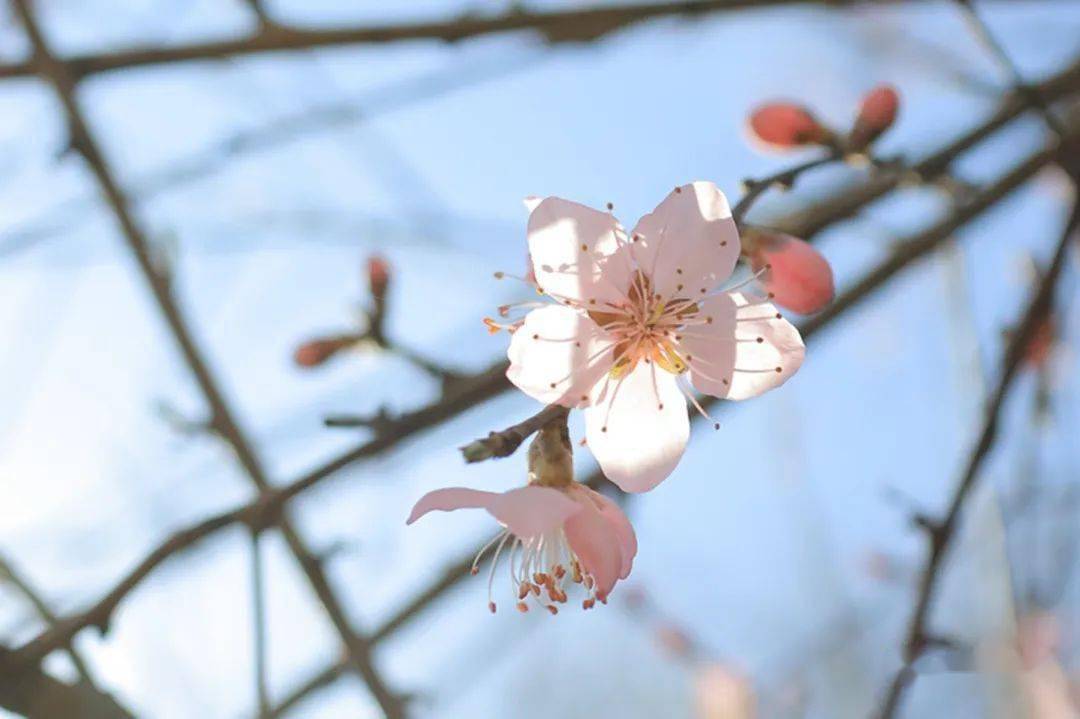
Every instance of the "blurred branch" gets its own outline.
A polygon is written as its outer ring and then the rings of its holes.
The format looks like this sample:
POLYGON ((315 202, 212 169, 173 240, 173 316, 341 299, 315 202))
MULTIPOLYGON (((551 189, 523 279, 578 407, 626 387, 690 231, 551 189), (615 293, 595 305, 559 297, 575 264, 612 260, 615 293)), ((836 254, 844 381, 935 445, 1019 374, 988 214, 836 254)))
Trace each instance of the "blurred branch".
MULTIPOLYGON (((33 588, 29 581, 20 575, 9 561, 0 556, 0 583, 6 582, 18 591, 24 597, 47 626, 53 627, 58 623, 58 619, 42 596, 33 588)), ((67 653, 80 678, 80 683, 91 689, 96 689, 96 684, 87 665, 70 641, 65 647, 67 653)))
MULTIPOLYGON (((238 424, 192 335, 171 292, 171 282, 156 265, 149 243, 129 210, 129 204, 89 129, 76 100, 75 82, 66 65, 53 55, 44 39, 30 6, 30 0, 13 0, 14 7, 33 49, 32 67, 51 84, 62 105, 71 137, 71 146, 83 156, 105 198, 173 336, 211 411, 213 428, 231 447, 252 484, 262 493, 270 489, 270 483, 252 446, 238 424)), ((342 605, 330 586, 322 568, 307 549, 299 535, 287 518, 282 514, 276 517, 277 525, 347 649, 354 664, 387 717, 394 719, 405 716, 399 699, 386 688, 371 661, 367 640, 353 630, 342 605)), ((35 657, 36 662, 45 657, 46 652, 35 657)))
MULTIPOLYGON (((240 130, 170 163, 167 167, 134 179, 127 191, 129 200, 143 202, 161 194, 190 184, 222 170, 238 158, 311 137, 312 133, 366 122, 420 101, 433 99, 454 91, 510 75, 538 59, 543 54, 538 51, 510 58, 500 57, 496 61, 432 72, 350 99, 327 102, 270 120, 249 129, 240 130)), ((24 250, 38 242, 80 227, 87 215, 97 208, 97 196, 87 195, 58 202, 15 229, 4 233, 0 257, 24 250)))
POLYGON ((1022 97, 1031 106, 1037 109, 1048 125, 1061 140, 1065 139, 1066 131, 1060 120, 1054 115, 1037 89, 1028 85, 1018 67, 992 32, 976 9, 973 0, 953 0, 959 6, 973 33, 1009 77, 1013 91, 1022 97))
MULTIPOLYGON (((920 583, 917 602, 904 645, 904 665, 897 673, 886 695, 879 716, 883 719, 891 719, 896 713, 903 695, 915 676, 913 665, 934 636, 927 628, 928 614, 946 554, 956 534, 961 513, 965 501, 977 484, 982 466, 994 447, 997 436, 1001 413, 1030 342, 1038 327, 1052 307, 1054 291, 1063 268, 1068 249, 1080 224, 1080 200, 1076 200, 1058 243, 1050 268, 1030 300, 1021 323, 1002 356, 1000 377, 987 409, 982 429, 969 457, 943 520, 923 523, 930 542, 930 550, 920 583)), ((1069 165, 1075 169, 1080 161, 1074 146, 1069 165)))
POLYGON ((493 458, 510 457, 527 438, 553 420, 561 416, 565 417, 569 412, 568 408, 552 404, 527 419, 504 430, 490 432, 488 436, 474 441, 460 448, 466 463, 474 463, 493 458))
POLYGON ((255 693, 259 719, 264 719, 269 713, 270 705, 267 675, 267 634, 265 594, 266 590, 265 581, 264 560, 259 531, 253 531, 250 537, 250 551, 251 591, 253 634, 254 675, 255 693))
MULTIPOLYGON (((802 323, 799 328, 804 339, 808 342, 852 309, 860 304, 902 271, 933 252, 963 226, 980 216, 1029 180, 1042 168, 1058 159, 1058 150, 1047 150, 1033 155, 974 195, 973 199, 927 229, 903 240, 891 256, 861 278, 821 313, 802 323)), ((482 543, 448 565, 437 579, 396 612, 371 634, 372 643, 378 643, 400 628, 471 574, 471 567, 482 543)), ((339 665, 334 664, 314 674, 289 695, 288 706, 294 706, 308 695, 334 682, 342 674, 339 665)), ((583 479, 584 483, 597 487, 606 481, 598 469, 583 479)), ((724 406, 719 399, 704 398, 701 405, 714 411, 724 406)), ((271 716, 281 716, 283 712, 278 708, 271 712, 271 716)))
MULTIPOLYGON (((120 705, 109 695, 96 690, 84 683, 73 685, 66 684, 52 677, 36 667, 27 667, 14 674, 5 674, 0 681, 0 707, 31 719, 56 719, 60 718, 99 719, 133 719, 133 715, 120 705)), ((4 664, 11 652, 7 648, 0 646, 0 666, 4 664)))
MULTIPOLYGON (((684 0, 680 1, 610 5, 539 12, 514 7, 499 15, 485 16, 468 13, 447 20, 377 26, 367 25, 320 29, 302 29, 262 23, 255 33, 236 39, 167 47, 134 49, 96 54, 73 56, 62 60, 69 77, 76 81, 95 74, 121 69, 199 60, 211 60, 266 52, 352 45, 381 44, 420 40, 437 40, 452 42, 491 34, 534 30, 551 43, 582 42, 592 41, 633 24, 653 18, 677 15, 690 16, 720 11, 794 4, 822 4, 830 7, 855 4, 854 0, 684 0)), ((0 64, 0 79, 33 76, 36 72, 32 61, 0 64)))
POLYGON ((88 609, 64 619, 15 651, 8 659, 8 665, 0 662, 0 687, 8 670, 13 671, 19 666, 36 663, 53 651, 66 645, 76 633, 88 627, 106 629, 117 606, 148 576, 161 564, 227 527, 245 525, 256 531, 264 529, 272 523, 286 502, 355 461, 376 455, 497 395, 510 387, 505 375, 505 366, 502 362, 472 377, 443 400, 405 415, 395 421, 392 429, 345 455, 307 474, 282 489, 265 489, 257 500, 207 518, 168 537, 156 547, 103 597, 88 609))

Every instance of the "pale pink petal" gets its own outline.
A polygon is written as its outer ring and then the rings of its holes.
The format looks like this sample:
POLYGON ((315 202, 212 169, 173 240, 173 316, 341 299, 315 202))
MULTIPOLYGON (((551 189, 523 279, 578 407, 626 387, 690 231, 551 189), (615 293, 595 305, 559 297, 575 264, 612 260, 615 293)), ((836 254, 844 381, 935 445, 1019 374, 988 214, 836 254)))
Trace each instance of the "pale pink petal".
POLYGON ((740 400, 759 395, 784 383, 802 364, 805 348, 797 329, 782 317, 775 306, 767 302, 748 301, 741 293, 729 293, 711 298, 702 304, 702 315, 714 318, 712 323, 698 326, 695 333, 684 338, 681 344, 683 351, 690 356, 691 381, 698 390, 722 398, 740 400))
POLYGON ((652 489, 671 473, 681 458, 689 435, 689 422, 685 398, 677 385, 675 376, 641 360, 634 370, 618 380, 607 377, 597 385, 592 406, 585 409, 587 444, 607 477, 626 492, 643 492, 652 489))
POLYGON ((537 206, 541 203, 544 198, 537 196, 533 196, 531 195, 523 198, 523 203, 529 213, 535 210, 537 206))
POLYGON ((697 298, 728 279, 741 252, 738 231, 725 195, 712 183, 699 181, 674 189, 653 212, 640 219, 631 236, 639 238, 631 243, 630 250, 642 270, 652 279, 654 290, 664 296, 697 298))
POLYGON ((464 508, 489 508, 492 504, 493 500, 500 495, 497 493, 457 487, 434 490, 424 495, 415 505, 407 520, 407 524, 411 524, 426 514, 432 511, 451 511, 464 508))
POLYGON ((736 334, 738 325, 736 321, 738 306, 727 292, 709 298, 701 303, 697 318, 707 320, 702 324, 692 326, 684 335, 677 335, 680 352, 690 368, 689 375, 691 383, 699 392, 723 398, 730 390, 737 349, 736 334))
POLYGON ((582 486, 581 489, 588 494, 589 498, 596 503, 599 510, 609 525, 619 542, 622 560, 619 576, 620 579, 625 579, 630 574, 637 551, 637 544, 636 535, 629 520, 618 504, 607 497, 587 487, 582 486))
POLYGON ((757 240, 751 255, 751 263, 755 272, 769 266, 762 277, 762 285, 773 294, 775 303, 801 314, 810 314, 820 311, 832 301, 835 293, 832 269, 827 260, 809 243, 786 234, 762 234, 757 240))
POLYGON ((535 310, 526 315, 524 324, 513 333, 508 352, 510 363, 507 375, 511 382, 531 397, 547 404, 556 403, 568 406, 580 406, 587 404, 591 389, 612 366, 612 342, 606 339, 605 333, 586 315, 566 307, 553 305, 535 310))
POLYGON ((555 299, 561 301, 569 300, 599 307, 606 301, 617 302, 622 300, 629 283, 630 266, 623 258, 613 258, 625 238, 625 231, 611 214, 560 198, 548 197, 535 205, 530 214, 528 225, 528 245, 538 286, 555 299))
POLYGON ((411 524, 431 511, 451 511, 464 508, 484 508, 501 523, 519 537, 530 537, 556 528, 581 509, 581 505, 563 493, 547 487, 528 486, 501 493, 490 492, 457 487, 440 489, 425 494, 415 505, 406 523, 411 524))
POLYGON ((564 493, 549 487, 531 485, 496 495, 488 507, 489 512, 501 523, 519 537, 526 538, 545 533, 558 527, 581 511, 582 505, 576 502, 564 493))
POLYGON ((587 572, 591 574, 595 582, 594 589, 597 597, 604 601, 620 577, 623 561, 620 543, 611 526, 593 502, 587 501, 579 504, 582 510, 565 522, 564 529, 569 546, 579 559, 587 572))

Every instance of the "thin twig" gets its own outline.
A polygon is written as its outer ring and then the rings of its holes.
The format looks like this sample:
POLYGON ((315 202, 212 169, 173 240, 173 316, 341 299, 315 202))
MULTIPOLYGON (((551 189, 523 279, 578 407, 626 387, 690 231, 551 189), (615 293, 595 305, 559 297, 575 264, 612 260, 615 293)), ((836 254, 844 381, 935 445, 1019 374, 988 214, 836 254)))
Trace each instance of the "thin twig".
POLYGON ((789 189, 801 175, 811 170, 842 160, 842 153, 835 151, 830 151, 827 155, 804 162, 792 167, 758 179, 743 179, 744 194, 732 210, 732 217, 736 223, 741 223, 751 206, 769 189, 775 187, 785 190, 789 189))
POLYGON ((527 438, 556 418, 565 417, 570 410, 565 407, 553 404, 546 407, 527 419, 503 430, 490 432, 488 436, 474 441, 460 448, 466 463, 474 463, 493 458, 503 458, 512 455, 527 438))
POLYGON ((1052 112, 1037 88, 1033 87, 1026 82, 1017 65, 998 40, 976 9, 973 0, 953 0, 960 7, 973 33, 1009 77, 1013 90, 1022 96, 1031 106, 1036 108, 1052 131, 1056 134, 1060 141, 1066 137, 1066 129, 1059 119, 1052 112))
POLYGON ((928 615, 941 574, 944 559, 955 535, 965 501, 977 484, 982 466, 994 447, 1002 408, 1011 390, 1028 345, 1038 326, 1051 308, 1055 289, 1069 247, 1080 224, 1080 202, 1076 202, 1059 240, 1050 268, 1030 300, 1019 327, 1002 356, 1000 377, 987 409, 982 429, 967 461, 944 518, 939 523, 927 522, 923 525, 930 541, 930 551, 920 582, 916 607, 904 642, 904 664, 894 677, 883 702, 879 715, 883 719, 891 719, 897 711, 904 692, 915 676, 913 665, 926 647, 931 636, 927 626, 928 615))
POLYGON ((259 531, 252 531, 250 538, 251 592, 253 632, 254 676, 256 699, 259 719, 263 719, 269 715, 270 707, 267 673, 267 654, 268 648, 267 635, 265 595, 266 590, 265 583, 264 560, 259 531))

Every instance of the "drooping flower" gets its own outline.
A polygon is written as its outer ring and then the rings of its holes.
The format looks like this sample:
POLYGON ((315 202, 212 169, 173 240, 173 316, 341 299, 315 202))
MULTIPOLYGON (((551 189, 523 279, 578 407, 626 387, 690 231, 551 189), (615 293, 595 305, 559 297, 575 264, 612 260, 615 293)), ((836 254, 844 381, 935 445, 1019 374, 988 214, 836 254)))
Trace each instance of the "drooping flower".
POLYGON ((500 493, 456 487, 430 491, 416 503, 407 521, 411 524, 432 510, 451 511, 464 508, 484 508, 505 528, 479 552, 473 564, 473 574, 477 573, 480 559, 495 546, 488 584, 489 609, 495 613, 497 605, 492 598, 492 586, 499 557, 507 550, 511 580, 518 610, 528 611, 530 601, 557 615, 559 605, 567 602, 569 583, 582 585, 586 596, 581 605, 586 609, 592 608, 597 600, 605 603, 615 584, 629 575, 637 549, 636 535, 625 514, 611 499, 573 480, 571 450, 564 423, 543 428, 529 448, 530 470, 528 485, 500 493))
POLYGON ((832 269, 827 260, 811 245, 805 241, 783 233, 754 230, 743 232, 743 250, 755 272, 761 272, 761 282, 777 304, 800 314, 812 314, 821 310, 833 300, 835 291, 832 269))
POLYGON ((554 302, 528 312, 523 322, 507 325, 513 332, 509 350, 509 380, 540 402, 585 408, 587 442, 607 477, 628 492, 648 491, 669 475, 682 456, 689 434, 686 397, 707 417, 690 388, 726 399, 746 399, 780 385, 800 367, 805 349, 797 331, 768 300, 737 291, 746 283, 722 291, 718 286, 730 277, 740 253, 740 240, 726 197, 709 181, 679 186, 628 234, 610 213, 551 196, 537 203, 529 218, 528 241, 539 292, 554 302))

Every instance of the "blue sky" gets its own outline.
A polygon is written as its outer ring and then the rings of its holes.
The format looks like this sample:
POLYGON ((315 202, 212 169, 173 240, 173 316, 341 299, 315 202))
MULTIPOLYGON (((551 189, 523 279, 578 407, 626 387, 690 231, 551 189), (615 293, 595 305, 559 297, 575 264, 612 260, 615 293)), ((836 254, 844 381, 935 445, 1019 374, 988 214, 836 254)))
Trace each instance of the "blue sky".
MULTIPOLYGON (((166 170, 230 138, 322 103, 350 102, 372 115, 240 156, 193 181, 141 196, 137 214, 176 267, 177 296, 277 482, 358 442, 356 434, 323 429, 324 414, 419 406, 435 397, 434 382, 392 356, 356 355, 306 375, 289 364, 297 341, 352 321, 366 254, 383 252, 395 267, 390 330, 399 340, 462 369, 480 369, 505 352, 505 336, 488 337, 479 319, 522 291, 490 279, 494 269, 516 271, 524 264, 524 195, 554 194, 599 206, 610 200, 625 224, 651 209, 674 184, 708 178, 735 198, 740 178, 776 171, 792 159, 756 154, 742 132, 747 109, 774 96, 802 99, 835 124, 848 121, 861 94, 881 80, 896 84, 904 100, 901 118, 879 150, 919 157, 976 123, 995 107, 995 95, 956 79, 956 70, 998 87, 1001 81, 948 2, 837 11, 807 6, 641 24, 588 47, 544 48, 528 35, 268 56, 110 74, 87 82, 79 97, 122 183, 138 192, 166 170), (462 70, 485 78, 426 100, 394 100, 399 85, 462 70)), ((1067 186, 1049 171, 961 233, 957 247, 907 272, 813 343, 801 373, 780 390, 727 411, 723 431, 698 435, 672 479, 628 506, 642 545, 631 581, 696 636, 710 655, 743 669, 769 703, 796 686, 807 698, 806 717, 862 716, 895 662, 891 652, 910 605, 908 584, 876 581, 865 572, 866 556, 885 551, 899 567, 917 567, 923 549, 895 492, 932 511, 943 506, 973 436, 984 370, 991 379, 1002 337, 1027 292, 1027 257, 1045 261, 1063 217, 1067 186)), ((94 600, 168 531, 252 496, 226 450, 212 439, 182 437, 161 419, 160 404, 197 417, 201 401, 82 165, 61 150, 65 133, 52 95, 34 80, 0 84, 0 449, 0 546, 63 611, 94 600)), ((487 614, 482 580, 460 587, 378 651, 391 685, 422 694, 420 707, 431 716, 580 716, 601 705, 625 717, 689 716, 690 671, 655 647, 650 629, 615 599, 605 610, 548 617, 487 614)), ((464 467, 455 447, 536 411, 531 399, 510 393, 380 458, 359 464, 298 501, 296 519, 313 546, 346 545, 328 568, 359 626, 374 625, 493 527, 481 514, 434 515, 406 530, 403 519, 420 493, 445 484, 501 490, 524 482, 523 457, 464 467)), ((246 539, 232 531, 160 570, 122 606, 109 638, 79 637, 103 682, 141 715, 242 717, 253 707, 246 539)), ((50 36, 63 52, 87 52, 135 42, 182 42, 240 32, 251 23, 240 2, 149 0, 118 3, 40 2, 50 36)), ((1035 446, 1048 482, 1066 483, 1077 472, 1075 353, 1066 348, 1056 356, 1055 421, 1034 434, 1027 426, 1033 381, 1025 377, 1007 411, 1004 439, 988 469, 988 486, 1012 487, 1035 446)), ((335 637, 277 538, 268 540, 271 681, 276 695, 338 655, 335 637)), ((842 287, 886 254, 895 240, 931 222, 948 208, 934 192, 910 188, 820 237, 842 287)), ((1026 73, 1038 78, 1069 62, 1078 49, 1080 6, 1063 2, 986 3, 986 16, 1026 73)), ((997 567, 949 585, 941 618, 962 634, 981 622, 1007 632, 1004 552, 995 552, 995 496, 979 496, 968 565, 997 567)), ((384 3, 292 2, 270 4, 279 17, 310 24, 450 16, 465 5, 431 0, 388 12, 384 3)), ((1040 145, 1043 129, 1033 118, 1017 123, 959 163, 964 178, 983 182, 1040 145)), ((303 706, 297 716, 377 716, 360 683, 348 678, 303 706)), ((977 679, 940 674, 918 686, 914 698, 931 706, 967 706, 985 696, 977 679)), ((794 208, 857 174, 837 167, 759 205, 760 219, 794 208)), ((0 589, 0 631, 7 642, 23 641, 39 630, 15 595, 0 589)), ((20 44, 9 18, 0 23, 0 57, 17 58, 20 44)), ((1062 294, 1076 295, 1075 262, 1062 294)))

